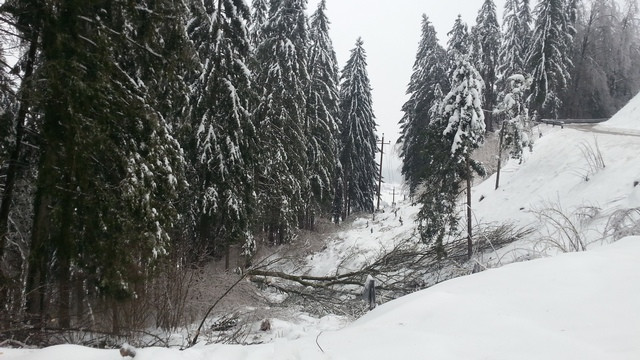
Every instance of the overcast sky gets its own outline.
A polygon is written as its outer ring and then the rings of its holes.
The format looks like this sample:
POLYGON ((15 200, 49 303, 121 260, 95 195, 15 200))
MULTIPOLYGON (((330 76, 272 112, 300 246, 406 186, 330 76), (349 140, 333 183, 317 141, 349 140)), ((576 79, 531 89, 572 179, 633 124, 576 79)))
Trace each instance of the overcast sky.
MULTIPOLYGON (((327 15, 331 23, 330 32, 341 70, 348 58, 357 38, 362 37, 367 55, 369 76, 373 90, 373 107, 377 121, 379 138, 384 133, 386 143, 389 139, 394 146, 399 131, 398 122, 402 116, 401 108, 407 98, 405 94, 408 82, 411 75, 420 36, 422 13, 426 14, 434 25, 441 44, 445 45, 447 40, 446 34, 450 31, 458 14, 462 15, 463 20, 471 27, 475 24, 475 19, 483 0, 327 0, 327 15)), ((401 179, 399 173, 400 162, 395 153, 392 157, 385 146, 385 159, 383 163, 383 176, 388 183, 400 183, 401 179)), ((501 23, 504 0, 495 0, 499 20, 501 23)), ((319 0, 309 0, 308 12, 312 13, 317 7, 319 0)))

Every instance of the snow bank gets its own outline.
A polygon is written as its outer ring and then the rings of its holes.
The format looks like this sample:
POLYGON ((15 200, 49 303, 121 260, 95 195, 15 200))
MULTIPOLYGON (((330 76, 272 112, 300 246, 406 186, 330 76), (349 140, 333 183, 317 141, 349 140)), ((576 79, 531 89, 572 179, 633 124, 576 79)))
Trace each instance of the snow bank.
MULTIPOLYGON (((608 133, 593 132, 586 128, 574 129, 540 125, 543 136, 536 141, 533 153, 527 153, 523 163, 513 160, 507 163, 502 172, 499 190, 495 190, 495 174, 472 190, 473 207, 476 223, 482 224, 510 222, 519 227, 530 227, 536 230, 531 241, 547 235, 553 230, 539 220, 535 214, 545 209, 554 208, 561 211, 570 218, 582 233, 586 242, 599 246, 602 242, 602 232, 607 225, 610 216, 619 210, 640 207, 640 169, 637 165, 637 155, 640 151, 640 137, 608 133), (599 150, 604 162, 604 168, 592 168, 589 162, 588 149, 599 150), (580 211, 584 213, 581 219, 578 215, 580 211)), ((529 250, 536 244, 519 242, 512 247, 529 250)), ((513 257, 522 255, 520 250, 513 257)))
MULTIPOLYGON (((628 237, 616 243, 587 252, 566 254, 555 257, 514 264, 445 282, 430 288, 382 305, 344 329, 291 341, 281 338, 270 344, 247 346, 213 345, 201 346, 183 351, 157 348, 138 349, 137 360, 268 359, 349 359, 386 360, 390 359, 538 359, 623 360, 640 358, 640 313, 637 309, 640 299, 640 237, 628 237)), ((68 360, 83 359, 111 360, 121 358, 116 350, 98 350, 66 345, 37 350, 0 349, 0 357, 4 360, 68 360)))
POLYGON ((597 126, 605 129, 611 129, 611 128, 632 130, 640 133, 640 93, 633 98, 609 120, 597 126))

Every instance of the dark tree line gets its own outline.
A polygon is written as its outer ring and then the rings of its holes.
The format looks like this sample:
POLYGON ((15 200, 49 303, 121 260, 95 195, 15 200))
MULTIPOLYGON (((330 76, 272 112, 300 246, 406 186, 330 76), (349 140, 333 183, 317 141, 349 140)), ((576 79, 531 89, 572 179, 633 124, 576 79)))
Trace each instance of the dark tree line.
POLYGON ((409 99, 402 108, 404 115, 401 120, 400 155, 403 159, 402 173, 415 202, 422 206, 417 220, 422 239, 440 249, 445 238, 460 232, 456 204, 458 197, 463 193, 462 184, 466 183, 469 258, 472 254, 471 241, 470 187, 473 174, 484 174, 482 165, 473 161, 470 155, 483 139, 482 132, 500 129, 501 146, 513 157, 520 157, 523 148, 532 145, 527 130, 532 118, 601 118, 611 116, 640 90, 640 38, 637 1, 633 0, 617 1, 539 0, 532 9, 529 0, 506 0, 501 29, 498 23, 494 0, 484 0, 471 32, 459 16, 448 34, 447 51, 440 46, 436 34, 427 17, 423 16, 422 35, 408 88, 409 99))
MULTIPOLYGON (((292 241, 298 228, 312 229, 320 216, 338 221, 353 211, 372 211, 374 193, 376 137, 365 58, 360 40, 340 78, 323 1, 308 19, 305 0, 254 0, 250 6, 243 0, 138 1, 74 0, 9 0, 0 5, 0 160, 0 281, 1 327, 15 322, 69 328, 93 301, 119 301, 143 296, 162 263, 177 267, 226 256, 228 268, 230 248, 237 247, 249 258, 259 244, 279 244, 292 241)), ((115 309, 112 319, 114 330, 118 321, 115 309)))

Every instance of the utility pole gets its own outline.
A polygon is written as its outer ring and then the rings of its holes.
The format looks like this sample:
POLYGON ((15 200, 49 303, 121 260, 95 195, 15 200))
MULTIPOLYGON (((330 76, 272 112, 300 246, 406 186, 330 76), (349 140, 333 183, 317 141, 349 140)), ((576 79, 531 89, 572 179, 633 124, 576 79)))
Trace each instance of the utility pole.
POLYGON ((379 210, 381 195, 381 191, 382 173, 382 169, 384 149, 384 145, 386 144, 390 144, 390 142, 385 143, 384 140, 384 132, 382 135, 382 139, 380 143, 381 144, 380 153, 381 153, 380 160, 379 180, 378 184, 377 195, 377 202, 376 211, 380 211, 379 210))
POLYGON ((393 191, 392 206, 396 207, 395 206, 395 188, 394 186, 393 191))

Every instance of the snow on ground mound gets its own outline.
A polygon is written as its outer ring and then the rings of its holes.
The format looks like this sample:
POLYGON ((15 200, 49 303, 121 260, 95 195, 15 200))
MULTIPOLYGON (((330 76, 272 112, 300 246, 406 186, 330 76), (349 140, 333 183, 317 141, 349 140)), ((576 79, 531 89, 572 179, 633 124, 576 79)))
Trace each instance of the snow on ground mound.
POLYGON ((598 127, 607 128, 611 128, 632 130, 635 132, 640 132, 640 93, 630 100, 629 103, 616 113, 612 118, 605 122, 600 124, 598 127))
MULTIPOLYGON (((201 346, 183 351, 172 349, 150 348, 137 350, 136 360, 211 359, 240 360, 285 359, 349 359, 386 360, 390 358, 407 359, 534 359, 624 360, 640 359, 640 313, 637 309, 640 299, 640 237, 628 237, 614 244, 587 252, 573 253, 522 263, 518 263, 449 281, 380 306, 345 329, 290 341, 283 339, 270 344, 248 346, 226 345, 201 346)), ((91 359, 104 360, 121 358, 116 350, 98 350, 66 345, 39 350, 0 349, 0 358, 4 360, 60 360, 91 359)))
MULTIPOLYGON (((474 218, 478 224, 510 222, 519 227, 527 226, 537 230, 531 237, 534 242, 549 235, 561 241, 564 234, 555 232, 562 229, 554 228, 552 222, 556 220, 575 229, 587 244, 600 245, 603 231, 614 231, 612 217, 624 210, 640 208, 640 169, 637 165, 637 155, 640 151, 640 137, 607 133, 591 132, 586 129, 554 128, 541 124, 540 129, 543 135, 535 144, 533 153, 527 153, 523 164, 513 159, 503 168, 499 189, 495 190, 495 174, 472 190, 474 218), (546 211, 555 212, 554 218, 541 221, 540 216, 546 211), (604 166, 593 165, 594 156, 601 156, 604 166)), ((517 243, 513 247, 528 250, 537 245, 517 243)), ((543 251, 544 243, 535 250, 543 251)))

